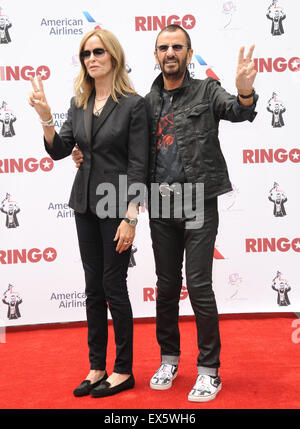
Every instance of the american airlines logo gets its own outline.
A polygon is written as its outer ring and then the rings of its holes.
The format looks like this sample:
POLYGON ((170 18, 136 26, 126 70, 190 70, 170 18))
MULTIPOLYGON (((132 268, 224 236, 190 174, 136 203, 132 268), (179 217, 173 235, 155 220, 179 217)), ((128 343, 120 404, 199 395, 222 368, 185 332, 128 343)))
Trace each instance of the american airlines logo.
POLYGON ((205 72, 207 77, 209 77, 213 78, 217 80, 221 80, 219 78, 212 69, 212 67, 208 65, 204 59, 198 54, 196 54, 195 57, 198 62, 200 65, 201 66, 205 68, 205 72))
POLYGON ((83 15, 84 15, 87 21, 92 27, 94 29, 102 29, 102 24, 96 21, 91 15, 88 11, 83 11, 83 15))

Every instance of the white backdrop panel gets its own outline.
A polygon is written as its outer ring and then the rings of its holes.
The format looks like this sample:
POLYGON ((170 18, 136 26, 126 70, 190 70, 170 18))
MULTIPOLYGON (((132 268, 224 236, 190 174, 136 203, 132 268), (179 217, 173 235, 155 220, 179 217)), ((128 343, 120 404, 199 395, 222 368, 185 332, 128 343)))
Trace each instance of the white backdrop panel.
MULTIPOLYGON (((155 40, 161 25, 175 22, 184 26, 191 36, 194 53, 189 70, 193 77, 202 79, 209 75, 215 76, 229 92, 236 93, 234 80, 239 47, 255 44, 255 58, 258 70, 256 89, 259 95, 257 119, 252 123, 233 124, 222 122, 220 126, 220 138, 234 190, 219 198, 220 225, 216 243, 213 273, 213 284, 220 313, 273 312, 300 311, 300 291, 298 268, 300 247, 299 220, 299 166, 300 156, 298 128, 300 86, 298 28, 299 2, 283 0, 216 1, 192 0, 185 2, 174 0, 144 2, 138 1, 105 3, 94 0, 66 2, 55 0, 48 4, 33 0, 24 3, 16 0, 0 0, 0 159, 0 305, 0 318, 3 325, 22 325, 85 320, 84 279, 77 242, 73 212, 67 204, 76 169, 70 158, 53 163, 44 150, 41 127, 27 101, 30 90, 29 75, 43 74, 46 94, 59 130, 66 116, 73 90, 73 83, 79 69, 78 48, 83 34, 97 26, 108 29, 117 35, 124 48, 129 75, 137 91, 142 95, 146 94, 159 71, 155 64, 153 53, 155 40), (274 203, 268 199, 271 194, 281 198, 286 212, 284 216, 274 216, 274 203), (272 20, 267 18, 268 10, 273 18, 277 14, 282 22, 277 35, 271 34, 272 20), (6 214, 10 206, 14 209, 18 225, 6 214), (3 131, 5 120, 10 120, 15 132, 9 126, 3 131), (271 112, 277 105, 281 110, 281 116, 271 112), (280 118, 273 127, 272 118, 280 118)), ((141 209, 134 246, 133 263, 128 272, 128 287, 135 317, 155 317, 156 276, 146 210, 141 209)), ((185 274, 183 269, 183 287, 180 305, 180 315, 193 314, 186 290, 185 274)))

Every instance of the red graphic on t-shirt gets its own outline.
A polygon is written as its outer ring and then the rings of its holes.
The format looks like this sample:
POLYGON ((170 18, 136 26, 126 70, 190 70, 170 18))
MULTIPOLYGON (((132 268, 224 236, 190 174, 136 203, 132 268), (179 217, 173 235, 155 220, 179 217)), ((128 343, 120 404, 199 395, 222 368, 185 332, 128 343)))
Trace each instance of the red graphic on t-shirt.
POLYGON ((164 116, 160 118, 160 120, 158 124, 157 137, 157 150, 159 150, 163 145, 164 150, 168 150, 166 149, 173 144, 175 136, 174 123, 173 119, 174 119, 173 115, 172 113, 164 116))

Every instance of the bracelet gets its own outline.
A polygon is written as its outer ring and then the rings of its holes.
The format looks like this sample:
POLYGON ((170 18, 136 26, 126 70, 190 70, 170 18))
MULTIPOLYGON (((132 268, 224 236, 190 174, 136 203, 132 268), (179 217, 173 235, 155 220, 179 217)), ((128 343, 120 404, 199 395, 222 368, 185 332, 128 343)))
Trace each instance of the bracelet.
POLYGON ((247 99, 253 97, 255 94, 255 89, 253 89, 251 93, 247 95, 243 95, 238 93, 238 96, 244 99, 247 99))
POLYGON ((50 127, 54 126, 54 122, 53 121, 49 123, 45 123, 41 122, 42 127, 43 126, 47 126, 45 127, 50 126, 48 127, 52 126, 50 127))
POLYGON ((40 123, 44 126, 54 126, 53 117, 52 115, 50 119, 49 120, 45 121, 44 121, 40 118, 39 117, 40 123))
POLYGON ((53 122, 49 124, 43 124, 42 122, 42 126, 50 126, 48 127, 52 126, 50 127, 54 126, 54 123, 53 122))
POLYGON ((40 118, 39 118, 41 123, 49 123, 53 120, 53 116, 51 114, 51 118, 49 120, 45 121, 40 118))

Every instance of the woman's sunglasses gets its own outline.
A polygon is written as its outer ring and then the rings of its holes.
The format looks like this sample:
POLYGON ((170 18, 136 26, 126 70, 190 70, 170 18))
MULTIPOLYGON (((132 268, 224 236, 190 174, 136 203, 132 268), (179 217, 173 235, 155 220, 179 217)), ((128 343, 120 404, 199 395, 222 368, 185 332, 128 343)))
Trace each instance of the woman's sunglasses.
POLYGON ((80 54, 80 59, 83 60, 89 59, 92 53, 94 53, 93 54, 95 58, 99 58, 103 56, 107 51, 105 49, 101 48, 97 48, 92 51, 88 50, 83 50, 80 54))

